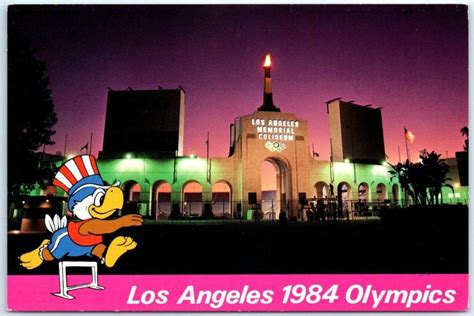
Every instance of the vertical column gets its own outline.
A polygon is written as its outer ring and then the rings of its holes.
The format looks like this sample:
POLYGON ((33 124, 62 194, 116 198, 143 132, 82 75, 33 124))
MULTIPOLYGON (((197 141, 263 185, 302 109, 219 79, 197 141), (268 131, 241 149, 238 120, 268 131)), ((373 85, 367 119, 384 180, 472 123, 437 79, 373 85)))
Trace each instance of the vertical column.
POLYGON ((270 54, 266 54, 265 62, 263 66, 264 72, 264 86, 263 105, 258 108, 258 111, 267 111, 280 112, 280 109, 276 107, 273 103, 272 89, 271 66, 271 61, 270 54))

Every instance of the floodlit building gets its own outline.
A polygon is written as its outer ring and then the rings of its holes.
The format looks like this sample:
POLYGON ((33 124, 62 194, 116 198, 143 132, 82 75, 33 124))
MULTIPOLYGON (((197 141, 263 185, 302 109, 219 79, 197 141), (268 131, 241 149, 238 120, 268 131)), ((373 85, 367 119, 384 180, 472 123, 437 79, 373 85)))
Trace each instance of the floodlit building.
MULTIPOLYGON (((169 215, 173 210, 186 215, 200 215, 207 210, 211 210, 215 216, 247 217, 247 210, 261 209, 265 218, 278 218, 280 211, 285 210, 290 217, 303 218, 302 206, 309 200, 332 199, 346 211, 354 209, 357 203, 397 204, 401 197, 398 183, 388 175, 385 157, 380 109, 364 107, 338 99, 328 102, 329 126, 333 143, 333 161, 324 161, 315 159, 309 149, 306 120, 298 117, 292 113, 284 112, 274 104, 273 98, 270 56, 268 54, 264 66, 263 104, 253 113, 239 117, 230 125, 230 141, 229 156, 220 158, 186 157, 179 154, 172 158, 158 158, 145 151, 136 151, 123 142, 116 142, 116 147, 111 147, 107 141, 107 135, 113 135, 115 128, 120 128, 122 133, 128 133, 125 121, 110 125, 111 107, 132 105, 136 112, 144 111, 152 117, 161 110, 159 106, 138 106, 139 102, 134 102, 137 92, 133 91, 109 92, 104 149, 99 156, 99 166, 103 177, 110 182, 116 179, 121 180, 127 200, 139 203, 141 213, 156 217, 169 215), (262 192, 261 166, 266 160, 276 169, 276 191, 269 195, 262 192), (359 142, 362 136, 372 142, 369 147, 359 142), (110 100, 120 95, 127 96, 119 101, 110 100), (357 137, 355 143, 351 137, 351 132, 357 137), (112 150, 118 155, 112 156, 107 152, 112 150)), ((184 109, 184 93, 181 99, 173 105, 176 113, 184 109)), ((150 131, 145 131, 150 139, 157 141, 163 138, 150 131)), ((179 130, 184 127, 180 121, 179 130)), ((160 93, 168 93, 167 89, 160 93)))
MULTIPOLYGON (((273 99, 270 55, 266 57, 264 68, 263 104, 254 112, 237 118, 230 125, 229 157, 209 157, 183 156, 183 143, 185 96, 184 89, 141 91, 109 91, 108 97, 103 149, 99 154, 98 165, 104 180, 110 183, 120 179, 126 202, 125 207, 157 219, 169 217, 171 213, 183 216, 199 216, 203 214, 233 218, 253 218, 257 209, 264 219, 277 219, 283 210, 291 218, 304 219, 304 206, 310 203, 324 203, 327 208, 333 207, 345 217, 360 216, 362 207, 372 210, 384 206, 401 205, 404 198, 398 182, 388 172, 391 168, 385 161, 385 150, 382 124, 381 109, 367 105, 363 106, 338 98, 327 102, 331 150, 331 161, 316 160, 308 145, 308 122, 292 113, 285 112, 274 104, 273 99), (262 190, 262 165, 268 161, 276 170, 276 190, 270 193, 262 190)), ((461 187, 455 159, 447 161, 451 168, 449 176, 455 180, 454 191, 443 188, 444 201, 468 203, 467 187, 461 187)))

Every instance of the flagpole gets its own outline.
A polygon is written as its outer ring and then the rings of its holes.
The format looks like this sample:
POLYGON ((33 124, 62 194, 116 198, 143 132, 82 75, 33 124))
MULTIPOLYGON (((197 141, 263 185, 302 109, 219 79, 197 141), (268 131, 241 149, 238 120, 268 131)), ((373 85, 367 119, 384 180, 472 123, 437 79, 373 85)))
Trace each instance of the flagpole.
POLYGON ((207 179, 208 183, 211 183, 210 168, 209 151, 209 130, 207 133, 206 148, 206 152, 207 170, 207 179))
MULTIPOLYGON (((409 151, 408 147, 407 134, 408 131, 407 130, 405 126, 404 128, 404 136, 406 148, 407 158, 408 163, 410 162, 409 151)), ((402 188, 404 194, 405 206, 408 205, 408 193, 406 189, 404 188, 402 188)))
POLYGON ((38 170, 42 168, 41 167, 44 157, 45 153, 45 148, 46 144, 43 144, 43 148, 42 153, 39 157, 38 162, 38 170))
POLYGON ((407 136, 407 130, 405 126, 404 129, 404 136, 406 148, 407 158, 408 162, 410 162, 410 158, 408 145, 407 136))
POLYGON ((333 155, 332 138, 330 138, 330 183, 333 184, 335 179, 334 178, 334 172, 333 155))
POLYGON ((91 132, 90 140, 89 145, 89 156, 92 152, 92 145, 93 133, 91 132))
POLYGON ((66 153, 67 145, 68 138, 68 134, 66 133, 64 146, 63 155, 65 157, 67 157, 66 153))
POLYGON ((399 163, 401 163, 401 156, 400 151, 400 147, 398 144, 398 153, 399 163))
POLYGON ((354 178, 354 182, 357 186, 357 175, 355 159, 354 152, 354 147, 353 136, 351 133, 351 143, 352 159, 353 168, 354 178))
POLYGON ((207 132, 206 148, 206 152, 207 162, 209 159, 209 132, 207 132))

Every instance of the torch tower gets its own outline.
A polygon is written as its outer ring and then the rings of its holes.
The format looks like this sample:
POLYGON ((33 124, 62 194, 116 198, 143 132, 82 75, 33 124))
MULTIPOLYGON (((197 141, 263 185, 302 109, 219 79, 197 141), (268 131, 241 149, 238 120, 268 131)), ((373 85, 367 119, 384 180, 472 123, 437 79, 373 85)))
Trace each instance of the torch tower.
POLYGON ((280 112, 280 109, 273 104, 272 89, 271 66, 271 59, 270 54, 267 54, 265 60, 263 67, 264 71, 264 92, 263 105, 258 108, 258 111, 276 112, 280 112))

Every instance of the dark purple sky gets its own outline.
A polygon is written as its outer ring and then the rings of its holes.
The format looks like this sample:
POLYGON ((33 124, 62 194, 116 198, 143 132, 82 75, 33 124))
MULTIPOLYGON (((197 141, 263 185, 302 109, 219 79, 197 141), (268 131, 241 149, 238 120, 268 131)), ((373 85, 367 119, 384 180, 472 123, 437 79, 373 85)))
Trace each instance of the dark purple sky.
POLYGON ((62 151, 66 133, 68 133, 68 154, 77 153, 94 132, 93 153, 101 150, 105 116, 107 87, 118 90, 130 87, 135 89, 176 88, 180 83, 186 91, 185 154, 205 155, 205 138, 208 130, 211 138, 210 156, 226 156, 228 152, 229 125, 236 117, 252 113, 262 102, 263 71, 262 66, 265 53, 271 52, 274 100, 283 112, 294 112, 299 118, 308 120, 310 145, 314 144, 322 159, 329 159, 329 138, 325 101, 338 97, 382 108, 386 152, 392 162, 398 161, 397 145, 405 158, 403 125, 414 132, 416 139, 410 147, 412 157, 424 148, 453 156, 455 151, 462 150, 463 138, 458 130, 468 123, 468 79, 467 10, 464 6, 293 6, 63 6, 9 7, 10 18, 21 26, 38 51, 37 57, 45 61, 58 117, 55 137, 56 145, 47 147, 48 152, 62 151))

